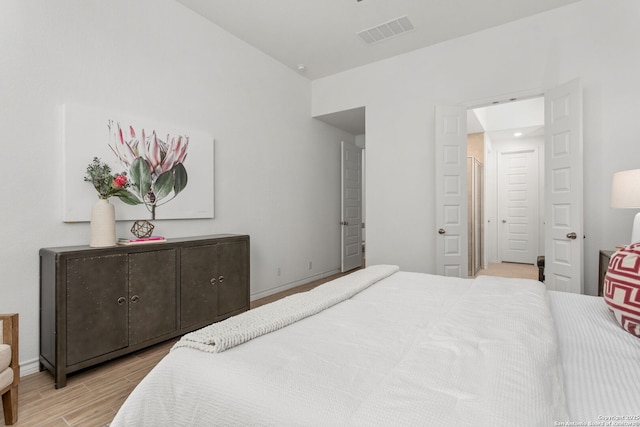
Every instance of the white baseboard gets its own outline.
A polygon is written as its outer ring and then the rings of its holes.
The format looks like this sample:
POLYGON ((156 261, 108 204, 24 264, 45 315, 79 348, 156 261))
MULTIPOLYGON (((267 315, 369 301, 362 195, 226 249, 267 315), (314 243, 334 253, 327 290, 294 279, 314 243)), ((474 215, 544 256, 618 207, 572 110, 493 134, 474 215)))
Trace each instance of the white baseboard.
POLYGON ((21 361, 20 364, 20 377, 22 377, 36 373, 40 371, 39 359, 31 359, 33 360, 25 361, 21 361))

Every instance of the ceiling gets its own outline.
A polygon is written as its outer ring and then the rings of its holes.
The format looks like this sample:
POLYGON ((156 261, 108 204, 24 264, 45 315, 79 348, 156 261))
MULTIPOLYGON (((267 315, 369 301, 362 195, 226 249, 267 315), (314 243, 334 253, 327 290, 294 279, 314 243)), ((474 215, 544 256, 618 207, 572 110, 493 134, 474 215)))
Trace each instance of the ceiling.
POLYGON ((467 110, 467 133, 474 133, 481 132, 490 137, 493 142, 517 140, 544 136, 545 125, 544 110, 544 96, 530 98, 503 103, 467 110))
MULTIPOLYGON (((320 78, 472 33, 576 2, 581 0, 314 0, 175 0, 193 11, 309 79, 320 78), (406 16, 414 28, 389 37, 369 45, 358 33, 368 29, 394 30, 398 28, 393 21, 406 16)), ((363 108, 325 115, 319 119, 355 135, 365 134, 365 112, 363 108)), ((383 34, 374 30, 364 35, 383 34)), ((407 21, 399 20, 405 27, 407 21)))
POLYGON ((335 113, 317 116, 315 118, 347 132, 353 135, 358 135, 365 134, 365 106, 353 109, 340 111, 335 113))
POLYGON ((528 16, 576 2, 581 0, 314 0, 177 0, 178 2, 289 67, 297 71, 302 64, 305 71, 298 71, 310 79, 316 79, 482 30, 520 19, 528 16), (367 44, 357 33, 373 27, 407 16, 414 29, 372 44, 367 44))

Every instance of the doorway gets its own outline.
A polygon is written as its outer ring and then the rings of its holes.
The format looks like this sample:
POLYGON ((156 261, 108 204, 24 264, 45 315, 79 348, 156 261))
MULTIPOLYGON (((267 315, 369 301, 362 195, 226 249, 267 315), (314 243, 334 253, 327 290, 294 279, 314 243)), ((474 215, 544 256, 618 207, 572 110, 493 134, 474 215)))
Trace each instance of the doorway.
POLYGON ((341 182, 340 231, 341 271, 345 272, 355 268, 365 267, 365 236, 366 204, 365 179, 366 108, 363 106, 313 117, 348 133, 353 137, 353 141, 348 143, 341 141, 341 182))
MULTIPOLYGON (((582 86, 579 78, 545 90, 544 95, 544 196, 539 199, 544 201, 544 280, 548 289, 579 293, 583 293, 583 211, 582 86)), ((435 172, 436 232, 436 272, 441 275, 467 277, 467 235, 466 231, 467 215, 466 188, 466 168, 460 166, 465 163, 468 109, 462 106, 435 105, 435 172)), ((495 230, 497 223, 495 216, 487 220, 495 230)))
MULTIPOLYGON (((505 270, 505 275, 518 275, 521 270, 526 278, 537 274, 536 258, 544 252, 544 97, 537 97, 517 101, 513 100, 467 110, 467 122, 469 155, 477 156, 477 144, 472 148, 471 141, 480 139, 484 170, 483 205, 483 255, 480 272, 469 270, 469 276, 505 270), (515 265, 500 266, 501 263, 522 263, 522 268, 515 265)), ((469 241, 469 251, 476 250, 469 241)))

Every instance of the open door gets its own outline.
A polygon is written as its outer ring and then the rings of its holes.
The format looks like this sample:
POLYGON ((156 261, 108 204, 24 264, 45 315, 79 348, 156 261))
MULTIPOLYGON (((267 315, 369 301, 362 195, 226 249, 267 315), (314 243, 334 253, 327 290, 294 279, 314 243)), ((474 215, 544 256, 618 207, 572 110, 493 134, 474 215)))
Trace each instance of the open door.
POLYGON ((362 266, 362 150, 353 143, 341 141, 341 171, 342 190, 341 223, 341 271, 345 272, 362 266))
POLYGON ((580 81, 574 80, 568 83, 545 92, 545 236, 545 283, 548 289, 578 293, 583 293, 582 261, 583 257, 583 185, 582 112, 582 91, 580 81))
POLYGON ((436 106, 436 133, 435 137, 436 153, 435 164, 436 204, 436 226, 438 227, 436 237, 436 274, 447 276, 468 277, 468 264, 467 183, 467 133, 466 128, 467 112, 465 107, 452 107, 436 106))

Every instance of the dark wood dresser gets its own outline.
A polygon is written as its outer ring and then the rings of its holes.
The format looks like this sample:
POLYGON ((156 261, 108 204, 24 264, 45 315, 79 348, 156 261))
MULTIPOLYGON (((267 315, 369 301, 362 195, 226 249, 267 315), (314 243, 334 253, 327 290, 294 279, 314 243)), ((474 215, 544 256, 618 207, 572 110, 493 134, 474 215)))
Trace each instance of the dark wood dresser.
POLYGON ((65 386, 67 374, 147 347, 208 325, 249 309, 250 288, 249 253, 249 235, 214 235, 179 239, 169 239, 165 242, 98 248, 91 248, 87 246, 44 248, 40 250, 40 366, 54 374, 57 389, 65 386))

